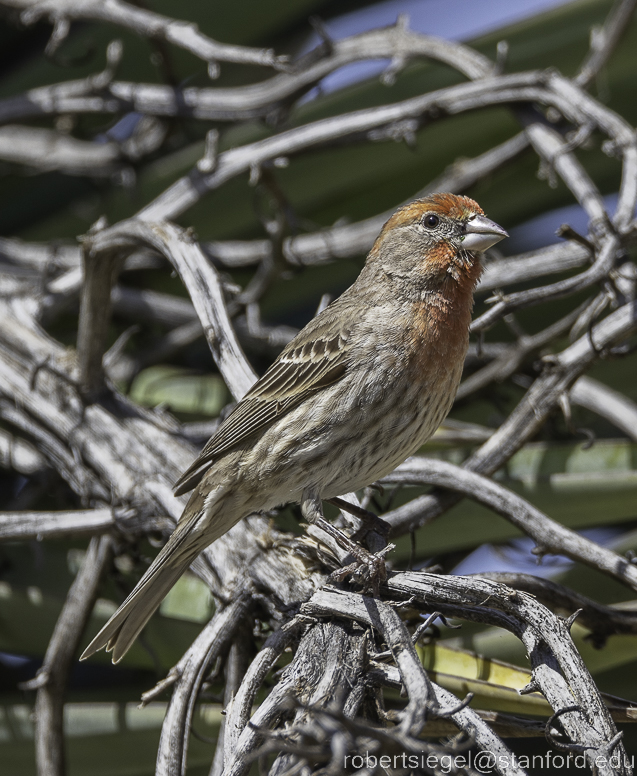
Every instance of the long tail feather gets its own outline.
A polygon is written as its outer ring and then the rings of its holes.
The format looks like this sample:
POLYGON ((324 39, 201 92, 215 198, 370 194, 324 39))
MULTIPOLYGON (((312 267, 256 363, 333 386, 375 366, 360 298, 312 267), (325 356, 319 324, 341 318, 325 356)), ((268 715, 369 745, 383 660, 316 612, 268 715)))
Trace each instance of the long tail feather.
POLYGON ((84 651, 80 659, 86 659, 103 647, 113 652, 113 663, 119 662, 126 653, 170 589, 209 541, 202 541, 201 535, 193 535, 193 524, 200 515, 196 515, 185 523, 179 525, 132 592, 84 651))

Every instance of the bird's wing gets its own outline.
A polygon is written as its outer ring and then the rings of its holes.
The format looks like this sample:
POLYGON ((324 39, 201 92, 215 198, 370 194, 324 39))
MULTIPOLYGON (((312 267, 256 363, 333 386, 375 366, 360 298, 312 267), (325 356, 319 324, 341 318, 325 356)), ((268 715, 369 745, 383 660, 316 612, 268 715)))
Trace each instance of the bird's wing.
POLYGON ((338 318, 329 308, 308 324, 282 352, 277 359, 238 404, 205 446, 199 456, 174 485, 175 495, 186 493, 197 485, 210 463, 245 438, 259 431, 317 391, 341 379, 347 367, 348 342, 353 324, 339 323, 338 318))

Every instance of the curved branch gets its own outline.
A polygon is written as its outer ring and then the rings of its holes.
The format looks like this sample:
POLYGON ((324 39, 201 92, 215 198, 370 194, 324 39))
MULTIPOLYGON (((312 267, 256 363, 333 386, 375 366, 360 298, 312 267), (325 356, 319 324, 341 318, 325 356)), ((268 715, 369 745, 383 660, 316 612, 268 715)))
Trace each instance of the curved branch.
POLYGON ((249 722, 255 697, 268 673, 273 667, 283 651, 299 638, 301 630, 306 624, 302 618, 296 618, 269 636, 262 649, 251 663, 236 694, 226 709, 226 722, 224 740, 224 761, 229 764, 237 749, 239 739, 249 722))
MULTIPOLYGON (((617 736, 615 725, 582 659, 574 646, 566 623, 529 595, 497 584, 471 577, 445 576, 411 572, 392 575, 387 584, 390 592, 419 600, 428 610, 432 607, 451 613, 455 608, 461 618, 473 614, 480 622, 488 621, 514 631, 523 642, 533 665, 533 679, 556 712, 560 710, 563 727, 573 742, 582 746, 590 767, 599 767, 601 760, 596 763, 596 756, 607 754, 608 748, 617 736), (576 702, 578 710, 567 712, 576 702), (458 608, 457 601, 463 601, 463 605, 458 608)), ((630 772, 623 748, 619 743, 619 766, 616 770, 607 760, 604 770, 607 774, 630 772)))
MULTIPOLYGON (((334 42, 327 48, 321 44, 294 64, 286 66, 287 72, 256 84, 229 88, 208 88, 187 87, 179 90, 169 86, 112 81, 97 88, 92 78, 39 87, 19 96, 0 101, 0 124, 43 115, 54 115, 67 113, 135 111, 149 115, 166 116, 192 116, 198 119, 232 121, 263 117, 278 121, 286 108, 332 72, 351 63, 369 59, 388 58, 405 62, 410 58, 424 57, 443 62, 471 79, 482 77, 493 72, 493 63, 481 54, 462 44, 407 30, 402 25, 374 30, 334 42)), ((96 7, 103 8, 104 3, 93 0, 96 7)))
MULTIPOLYGON (((323 263, 337 259, 364 255, 370 250, 383 225, 397 208, 392 209, 352 224, 338 225, 315 232, 286 238, 283 243, 283 254, 289 263, 296 267, 323 263)), ((518 156, 528 145, 526 137, 521 133, 473 159, 462 159, 450 166, 444 173, 417 192, 408 201, 439 191, 449 191, 460 193, 500 167, 518 156)), ((272 245, 270 240, 237 241, 204 242, 203 249, 214 259, 226 266, 234 267, 251 265, 272 257, 272 245)))
POLYGON ((207 192, 217 189, 229 180, 279 157, 288 157, 306 150, 345 141, 351 142, 361 139, 389 139, 376 135, 370 138, 369 133, 382 127, 403 126, 405 121, 410 121, 410 132, 429 122, 432 113, 438 118, 488 106, 520 101, 559 105, 571 120, 584 123, 585 117, 572 102, 562 99, 546 86, 552 78, 543 73, 529 72, 519 74, 487 78, 438 90, 397 103, 352 112, 278 133, 272 137, 223 152, 217 157, 215 170, 207 175, 196 167, 187 175, 181 178, 140 211, 138 217, 150 221, 173 219, 194 205, 207 192))
POLYGON ((175 776, 185 773, 187 753, 193 714, 198 692, 209 666, 225 649, 248 612, 251 604, 251 598, 248 592, 244 591, 231 603, 216 613, 179 662, 171 671, 171 675, 175 677, 173 692, 163 724, 158 752, 156 776, 175 776))
POLYGON ((593 124, 609 134, 624 159, 624 171, 615 221, 618 228, 628 229, 637 197, 637 175, 630 177, 637 166, 637 143, 631 128, 625 121, 556 73, 531 72, 518 74, 487 77, 470 83, 457 85, 418 96, 398 103, 357 111, 278 133, 272 137, 220 153, 213 172, 206 174, 195 167, 190 174, 181 178, 140 211, 137 217, 149 221, 173 219, 195 204, 207 192, 218 188, 232 178, 282 156, 287 157, 305 150, 345 141, 351 142, 360 138, 383 139, 377 133, 371 138, 371 132, 382 127, 397 127, 410 120, 410 132, 427 123, 434 112, 436 118, 494 105, 519 102, 536 102, 556 108, 577 125, 593 124), (626 223, 625 212, 632 202, 631 217, 626 223))
POLYGON ((591 631, 593 642, 597 648, 602 647, 609 636, 616 634, 637 634, 637 612, 624 610, 611 606, 606 606, 550 580, 523 573, 495 572, 479 572, 474 576, 503 584, 518 590, 522 590, 532 595, 549 608, 556 609, 567 617, 581 609, 576 622, 591 631))
MULTIPOLYGON (((488 311, 472 322, 471 328, 474 332, 486 329, 512 310, 558 299, 581 291, 606 278, 616 261, 621 244, 617 236, 608 231, 610 224, 601 195, 581 165, 557 132, 539 123, 534 123, 526 128, 530 140, 538 154, 553 168, 558 172, 589 216, 591 234, 595 237, 600 236, 600 243, 595 260, 590 268, 576 276, 553 284, 515 293, 501 299, 488 311)), ((620 197, 631 198, 633 211, 637 200, 637 191, 633 194, 625 190, 630 188, 624 177, 620 197)), ((637 148, 633 139, 626 148, 625 166, 637 148)), ((615 220, 622 220, 618 204, 618 213, 615 220)), ((559 80, 559 87, 564 85, 559 80)))
POLYGON ((440 460, 414 457, 409 459, 383 480, 383 483, 417 485, 434 485, 458 492, 488 507, 506 519, 534 540, 539 552, 564 555, 617 579, 637 591, 637 568, 625 558, 570 530, 545 515, 524 499, 488 478, 462 467, 440 460))
POLYGON ((571 388, 569 394, 571 401, 603 417, 625 433, 632 439, 637 442, 637 403, 620 393, 608 387, 602 383, 584 375, 576 381, 571 388))
POLYGON ((206 259, 196 241, 185 231, 169 223, 152 223, 131 219, 92 235, 88 249, 92 258, 141 245, 149 246, 166 256, 178 272, 187 288, 218 367, 234 396, 239 400, 257 379, 239 344, 227 311, 221 283, 217 272, 206 259))

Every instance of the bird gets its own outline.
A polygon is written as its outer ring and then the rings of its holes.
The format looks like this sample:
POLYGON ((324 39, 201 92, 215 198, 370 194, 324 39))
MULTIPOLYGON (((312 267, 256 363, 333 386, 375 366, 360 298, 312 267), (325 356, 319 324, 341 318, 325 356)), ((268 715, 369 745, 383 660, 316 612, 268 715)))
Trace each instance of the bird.
POLYGON ((479 205, 467 196, 436 192, 399 208, 384 224, 355 283, 303 327, 229 414, 173 488, 176 496, 193 491, 172 535, 128 597, 84 651, 83 660, 105 646, 116 664, 121 660, 172 586, 202 550, 247 515, 296 502, 309 524, 322 519, 322 502, 365 487, 386 475, 422 446, 450 411, 460 381, 468 345, 474 293, 482 271, 481 253, 509 235, 502 227, 486 217, 479 205))

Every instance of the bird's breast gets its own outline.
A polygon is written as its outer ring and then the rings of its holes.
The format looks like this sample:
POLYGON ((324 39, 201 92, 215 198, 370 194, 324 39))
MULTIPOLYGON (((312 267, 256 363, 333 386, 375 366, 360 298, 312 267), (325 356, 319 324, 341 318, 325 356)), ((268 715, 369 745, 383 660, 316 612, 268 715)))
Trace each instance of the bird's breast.
POLYGON ((406 337, 405 348, 410 378, 417 382, 426 381, 432 389, 437 382, 446 383, 450 373, 456 374, 463 362, 468 346, 472 304, 472 298, 450 299, 448 295, 438 294, 431 294, 422 302, 413 304, 411 324, 406 337))

